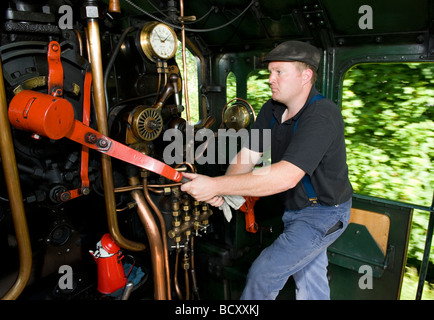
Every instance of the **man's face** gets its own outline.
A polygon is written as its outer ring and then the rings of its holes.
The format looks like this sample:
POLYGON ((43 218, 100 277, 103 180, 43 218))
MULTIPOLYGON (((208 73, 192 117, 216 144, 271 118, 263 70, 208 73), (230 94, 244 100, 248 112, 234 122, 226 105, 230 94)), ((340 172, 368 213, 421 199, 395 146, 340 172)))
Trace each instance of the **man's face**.
POLYGON ((272 94, 272 99, 276 101, 280 102, 286 105, 290 105, 292 100, 300 93, 303 85, 303 71, 298 70, 296 63, 292 62, 274 61, 275 62, 270 62, 268 67, 270 74, 269 79, 269 83, 272 94))

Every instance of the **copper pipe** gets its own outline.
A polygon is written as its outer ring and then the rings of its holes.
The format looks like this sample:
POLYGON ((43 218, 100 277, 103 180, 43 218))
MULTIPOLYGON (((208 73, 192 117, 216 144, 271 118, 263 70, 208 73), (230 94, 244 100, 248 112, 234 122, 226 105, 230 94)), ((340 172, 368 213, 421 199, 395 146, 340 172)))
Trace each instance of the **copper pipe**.
POLYGON ((85 34, 86 46, 87 58, 89 62, 90 64, 91 62, 90 48, 89 39, 89 33, 87 27, 85 27, 84 30, 85 34))
POLYGON ((186 290, 185 288, 186 292, 186 299, 184 300, 190 300, 190 291, 189 278, 188 269, 185 269, 185 282, 186 290))
MULTIPOLYGON (((185 286, 186 296, 185 300, 190 300, 190 285, 188 269, 185 265, 189 264, 189 258, 187 253, 185 251, 184 256, 184 268, 185 286)), ((186 247, 187 249, 187 246, 186 247)))
POLYGON ((110 0, 109 3, 109 12, 114 13, 121 13, 121 9, 120 0, 110 0))
POLYGON ((0 60, 0 126, 2 129, 2 133, 0 136, 0 153, 2 161, 6 185, 8 192, 10 205, 18 247, 20 264, 18 276, 14 284, 2 298, 5 300, 13 300, 17 298, 25 288, 30 277, 32 266, 32 251, 26 217, 24 207, 15 155, 12 140, 12 135, 8 118, 8 110, 3 76, 2 65, 0 60))
POLYGON ((79 45, 79 50, 80 56, 83 56, 83 43, 81 35, 79 31, 77 30, 79 29, 74 29, 74 32, 77 38, 79 45))
MULTIPOLYGON (((89 41, 88 41, 94 91, 94 96, 98 131, 104 135, 108 136, 108 126, 106 110, 106 99, 104 89, 101 49, 99 26, 97 19, 88 19, 88 31, 89 41)), ((120 232, 118 225, 116 210, 116 205, 113 180, 111 159, 109 156, 102 154, 101 159, 103 183, 109 232, 115 241, 120 247, 133 251, 140 251, 145 249, 145 245, 124 238, 120 232)))
POLYGON ((179 260, 179 256, 181 249, 177 249, 175 261, 174 275, 174 279, 175 289, 179 300, 183 300, 183 297, 179 286, 178 277, 178 270, 179 260))
POLYGON ((143 189, 144 195, 146 200, 154 211, 158 218, 160 223, 162 242, 163 240, 163 250, 165 262, 166 285, 167 287, 167 299, 171 301, 171 289, 170 278, 169 259, 167 246, 166 227, 163 215, 152 199, 151 199, 147 185, 147 178, 143 178, 143 189))
MULTIPOLYGON (((138 207, 137 211, 140 219, 145 229, 148 238, 153 268, 154 282, 154 291, 155 299, 160 300, 164 300, 167 298, 166 289, 166 283, 164 273, 164 256, 160 233, 152 214, 152 213, 146 202, 143 192, 138 190, 131 191, 131 195, 136 202, 138 207)), ((129 180, 130 185, 138 185, 139 181, 138 177, 130 177, 129 180)))
MULTIPOLYGON (((200 61, 200 70, 199 74, 200 78, 200 83, 206 83, 206 69, 207 65, 204 57, 203 54, 191 40, 187 37, 186 42, 189 48, 193 53, 200 61)), ((202 101, 200 113, 200 119, 206 119, 207 117, 207 112, 206 99, 203 99, 202 101)))
POLYGON ((190 169, 191 173, 196 173, 197 170, 196 169, 194 165, 188 162, 182 162, 184 163, 177 164, 175 167, 176 170, 180 171, 181 169, 180 167, 184 165, 190 169))
MULTIPOLYGON (((150 184, 152 185, 147 184, 147 189, 153 192, 159 193, 163 193, 162 192, 161 190, 155 190, 155 188, 159 188, 174 187, 182 185, 182 183, 169 183, 165 184, 150 184)), ((138 185, 134 186, 130 186, 118 187, 114 189, 114 193, 127 192, 132 190, 136 190, 143 189, 143 185, 138 185)), ((182 168, 180 167, 184 165, 189 168, 192 173, 196 173, 197 170, 196 170, 195 166, 190 163, 186 162, 182 162, 184 163, 177 164, 174 168, 178 171, 183 171, 183 169, 187 170, 187 168, 182 168)))
POLYGON ((164 192, 164 190, 158 189, 148 186, 148 190, 154 193, 161 194, 165 193, 164 192))
POLYGON ((114 192, 117 193, 124 192, 128 192, 134 190, 142 190, 143 188, 143 186, 142 185, 138 185, 136 186, 132 186, 118 187, 114 189, 114 192))
POLYGON ((190 123, 190 110, 189 106, 188 87, 187 72, 186 51, 186 39, 184 25, 183 21, 184 19, 184 5, 183 0, 180 0, 180 14, 182 23, 181 26, 182 27, 181 32, 182 53, 183 69, 183 75, 184 79, 183 83, 185 100, 185 107, 186 113, 187 123, 190 123))
POLYGON ((190 270, 192 279, 192 284, 193 288, 192 288, 194 296, 195 294, 197 298, 199 301, 200 299, 199 294, 199 290, 197 284, 196 272, 195 268, 194 257, 194 241, 195 237, 192 237, 190 241, 190 252, 191 252, 190 256, 191 262, 191 266, 190 270))

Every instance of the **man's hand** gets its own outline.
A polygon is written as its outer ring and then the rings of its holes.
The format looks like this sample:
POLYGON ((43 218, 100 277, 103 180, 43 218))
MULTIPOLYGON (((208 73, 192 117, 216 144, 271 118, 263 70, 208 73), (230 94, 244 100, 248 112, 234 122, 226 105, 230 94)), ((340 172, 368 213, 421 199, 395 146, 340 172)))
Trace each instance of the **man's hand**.
POLYGON ((190 182, 181 185, 181 190, 190 194, 194 198, 199 201, 203 201, 208 203, 213 206, 219 207, 224 203, 224 199, 220 195, 216 194, 215 187, 216 183, 214 179, 210 177, 204 175, 189 173, 183 173, 183 176, 191 180, 190 182))
POLYGON ((280 193, 295 187, 305 174, 303 170, 289 162, 283 160, 268 166, 257 169, 253 172, 232 174, 216 177, 209 177, 204 175, 187 173, 183 173, 183 176, 192 180, 181 186, 181 190, 187 192, 198 201, 203 201, 215 206, 221 206, 225 201, 219 196, 251 196, 262 197, 280 193))

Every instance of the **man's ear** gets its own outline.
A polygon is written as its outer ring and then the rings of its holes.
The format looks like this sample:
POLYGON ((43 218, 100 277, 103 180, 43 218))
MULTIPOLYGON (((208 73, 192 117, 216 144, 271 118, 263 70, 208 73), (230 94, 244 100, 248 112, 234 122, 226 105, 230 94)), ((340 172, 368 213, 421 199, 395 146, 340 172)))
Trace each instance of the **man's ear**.
POLYGON ((302 78, 303 80, 303 85, 308 84, 306 83, 311 83, 311 80, 313 76, 313 71, 309 68, 305 68, 307 69, 303 70, 302 78))

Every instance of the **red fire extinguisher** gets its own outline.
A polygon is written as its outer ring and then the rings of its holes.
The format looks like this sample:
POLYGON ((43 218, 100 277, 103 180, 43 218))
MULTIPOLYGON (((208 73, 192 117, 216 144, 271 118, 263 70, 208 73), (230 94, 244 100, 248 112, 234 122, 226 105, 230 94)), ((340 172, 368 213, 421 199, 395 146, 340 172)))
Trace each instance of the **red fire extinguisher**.
POLYGON ((103 235, 103 236, 96 246, 97 248, 95 252, 89 251, 97 264, 97 269, 98 279, 97 290, 104 294, 110 294, 121 288, 125 287, 127 280, 121 260, 123 257, 120 247, 116 244, 109 233, 103 235))

